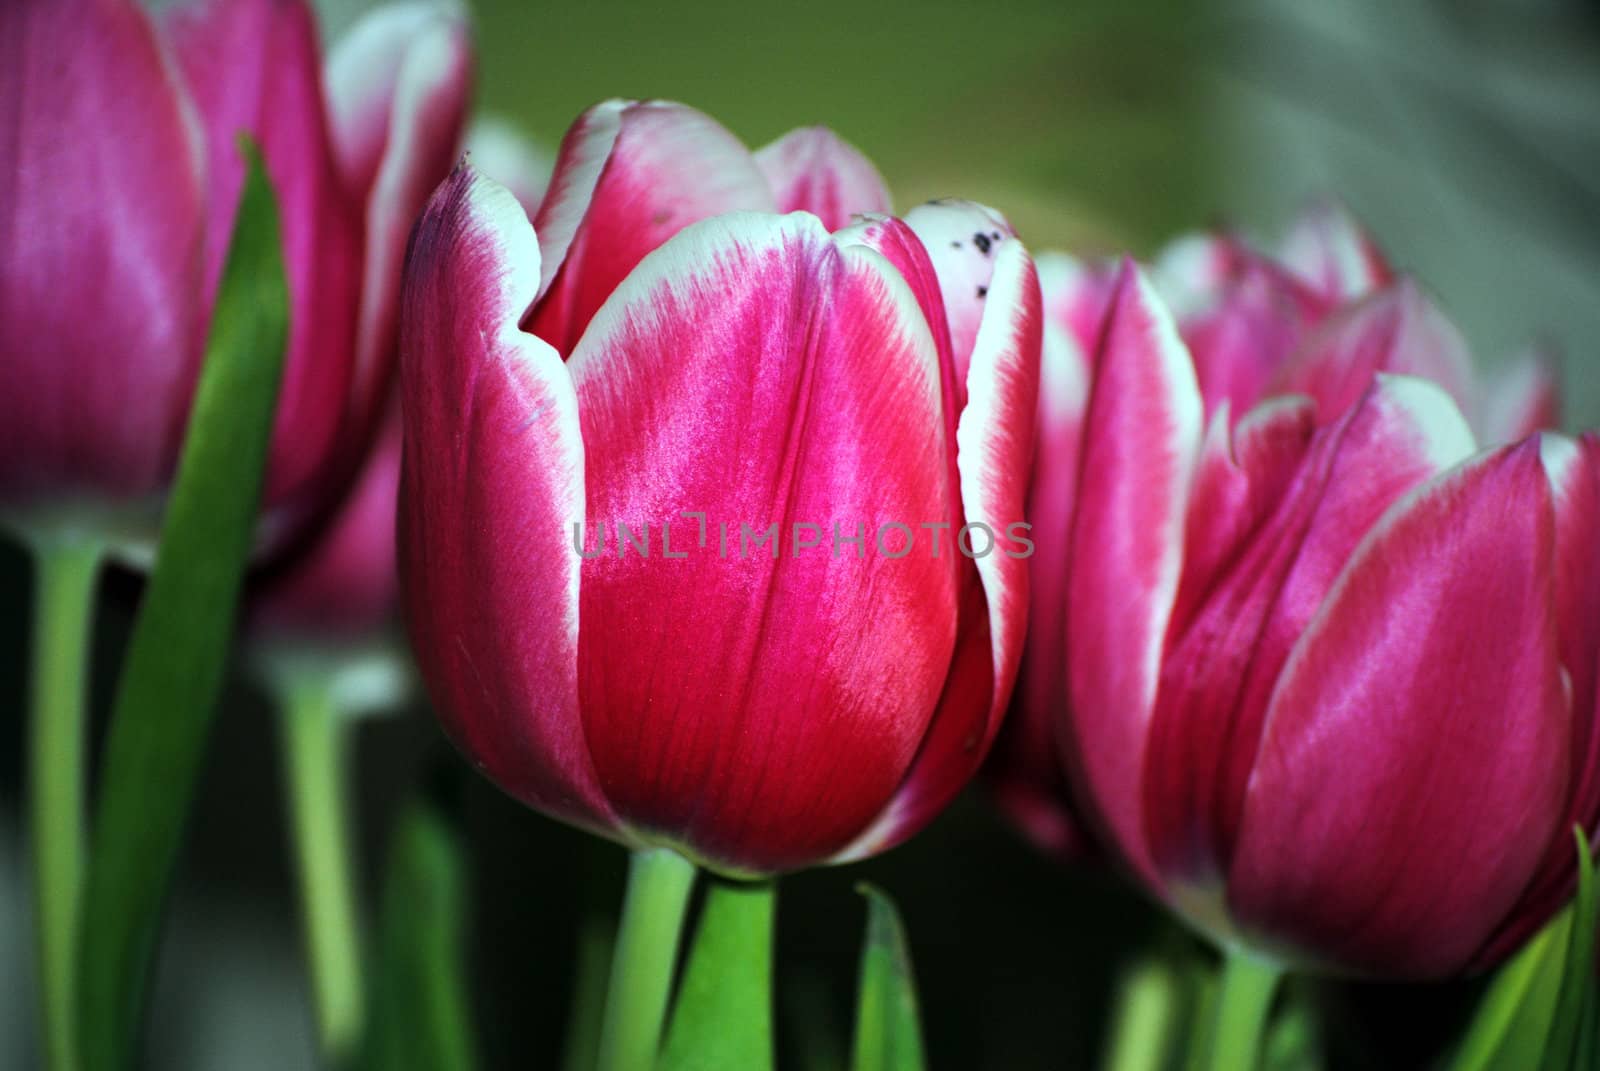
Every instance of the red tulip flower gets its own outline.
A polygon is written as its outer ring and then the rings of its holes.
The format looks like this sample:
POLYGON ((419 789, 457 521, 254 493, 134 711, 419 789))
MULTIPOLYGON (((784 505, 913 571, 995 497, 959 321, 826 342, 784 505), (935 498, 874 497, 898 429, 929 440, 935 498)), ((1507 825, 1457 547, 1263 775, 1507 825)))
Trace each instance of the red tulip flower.
POLYGON ((1597 450, 1540 435, 1482 451, 1446 386, 1382 370, 1437 365, 1443 320, 1416 319, 1415 290, 1385 291, 1339 316, 1267 378, 1309 391, 1271 395, 1234 418, 1231 398, 1218 401, 1209 419, 1197 363, 1165 304, 1137 268, 1126 264, 1114 284, 1085 409, 1060 607, 1066 694, 1055 727, 1082 809, 1128 868, 1154 893, 1227 946, 1245 945, 1281 962, 1423 979, 1480 966, 1505 949, 1507 934, 1547 915, 1560 901, 1544 887, 1571 870, 1571 822, 1594 826, 1594 664, 1600 607, 1582 549, 1595 545, 1597 450))
POLYGON ((403 604, 420 667, 449 736, 500 787, 535 808, 635 846, 668 845, 721 872, 764 875, 881 850, 919 829, 953 796, 981 761, 1009 698, 1026 619, 1026 532, 1017 528, 1031 443, 1041 317, 1037 278, 1025 251, 997 216, 968 204, 923 205, 903 221, 879 215, 833 230, 888 201, 870 164, 828 132, 803 131, 756 155, 705 116, 674 104, 613 102, 591 109, 569 133, 533 229, 508 193, 465 166, 435 195, 414 236, 406 273, 401 362, 406 428, 399 525, 403 604))
POLYGON ((8 513, 51 517, 121 512, 159 501, 174 468, 245 173, 236 138, 244 132, 258 141, 279 206, 291 306, 290 341, 264 491, 268 509, 303 515, 337 491, 366 447, 387 390, 395 345, 395 312, 405 235, 432 186, 449 170, 467 99, 470 56, 460 20, 422 4, 382 9, 363 19, 322 65, 312 13, 301 0, 213 0, 170 7, 158 21, 131 0, 18 0, 0 9, 0 119, 9 149, 0 177, 0 210, 8 222, 0 266, 0 352, 7 354, 10 387, 0 399, 0 503, 8 513))

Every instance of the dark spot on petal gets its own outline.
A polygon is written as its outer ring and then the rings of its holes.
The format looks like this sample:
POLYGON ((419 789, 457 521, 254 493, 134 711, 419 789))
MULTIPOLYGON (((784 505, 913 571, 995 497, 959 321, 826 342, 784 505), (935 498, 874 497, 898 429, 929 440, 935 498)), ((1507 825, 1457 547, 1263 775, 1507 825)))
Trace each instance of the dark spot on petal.
POLYGON ((654 214, 651 221, 653 226, 660 227, 668 223, 672 218, 672 213, 670 209, 664 209, 654 214))
POLYGON ((997 242, 1002 240, 1002 234, 997 231, 991 233, 992 240, 997 242))
POLYGON ((987 256, 989 254, 992 244, 990 237, 983 233, 979 232, 974 234, 973 239, 974 243, 983 255, 987 256))
POLYGON ((986 297, 988 290, 988 286, 977 286, 977 296, 980 300, 986 297))
POLYGON ((956 240, 951 242, 952 248, 958 249, 962 248, 962 241, 956 240))

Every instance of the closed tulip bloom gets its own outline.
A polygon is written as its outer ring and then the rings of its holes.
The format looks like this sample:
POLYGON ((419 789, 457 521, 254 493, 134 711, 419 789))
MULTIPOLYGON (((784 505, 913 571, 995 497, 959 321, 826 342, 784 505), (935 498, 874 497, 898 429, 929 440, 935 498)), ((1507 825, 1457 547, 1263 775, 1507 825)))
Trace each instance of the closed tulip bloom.
POLYGON ((363 19, 323 66, 312 13, 300 0, 213 0, 172 6, 157 20, 131 0, 21 0, 0 10, 0 115, 11 157, 0 171, 0 203, 10 237, 0 257, 0 343, 14 387, 0 401, 0 506, 13 515, 122 513, 157 503, 172 475, 244 179, 238 135, 257 140, 279 206, 290 303, 289 346, 263 495, 270 511, 284 520, 314 510, 348 478, 371 436, 392 373, 400 263, 410 222, 456 152, 471 66, 463 25, 427 4, 382 8, 363 19))
MULTIPOLYGON (((1313 402, 1312 422, 1332 423, 1361 398, 1378 373, 1400 373, 1430 379, 1447 393, 1486 444, 1517 440, 1558 422, 1558 395, 1549 354, 1534 350, 1485 382, 1476 372, 1465 340, 1416 283, 1395 271, 1371 237, 1337 203, 1314 204, 1292 227, 1279 256, 1270 255, 1227 233, 1186 236, 1166 246, 1147 271, 1150 286, 1174 321, 1200 398, 1202 422, 1238 420, 1269 398, 1296 396, 1313 402)), ((1064 546, 1070 539, 1078 498, 1085 413, 1122 267, 1114 262, 1085 262, 1056 252, 1038 258, 1047 319, 1040 397, 1039 430, 1027 513, 1041 545, 1064 546)), ((1055 723, 1068 706, 1065 638, 1069 558, 1044 554, 1034 561, 1032 622, 1013 711, 986 775, 996 801, 1009 818, 1048 853, 1079 844, 1070 791, 1051 744, 1055 723)))
POLYGON ((1065 703, 1056 722, 1065 766, 1088 818, 1143 884, 1210 935, 1287 963, 1411 978, 1441 977, 1482 965, 1507 950, 1506 931, 1548 914, 1559 900, 1539 890, 1571 859, 1570 822, 1593 823, 1591 754, 1596 602, 1575 548, 1594 539, 1594 447, 1541 436, 1482 450, 1445 385, 1388 372, 1416 356, 1404 347, 1438 341, 1437 323, 1414 336, 1367 307, 1326 350, 1295 369, 1313 393, 1274 395, 1234 418, 1227 400, 1208 418, 1193 359, 1170 312, 1138 269, 1125 265, 1114 287, 1084 417, 1064 598, 1065 703))
POLYGON ((532 807, 634 846, 669 845, 726 874, 769 874, 878 851, 919 829, 956 793, 982 759, 1008 700, 1025 625, 1027 559, 1005 527, 1019 518, 1035 401, 1041 315, 1036 277, 1026 253, 997 216, 965 203, 923 206, 909 223, 879 215, 831 235, 803 191, 830 191, 817 208, 884 204, 881 187, 853 197, 858 155, 829 134, 789 166, 811 170, 781 216, 765 168, 711 120, 678 105, 616 103, 589 112, 567 137, 535 233, 509 194, 465 165, 435 196, 412 239, 402 329, 402 391, 407 423, 399 524, 404 610, 423 675, 449 736, 499 786, 532 807), (957 534, 967 520, 988 522, 998 545, 979 558, 957 551, 957 534), (617 524, 648 530, 646 555, 614 538, 617 524), (598 526, 614 536, 596 553, 598 526))

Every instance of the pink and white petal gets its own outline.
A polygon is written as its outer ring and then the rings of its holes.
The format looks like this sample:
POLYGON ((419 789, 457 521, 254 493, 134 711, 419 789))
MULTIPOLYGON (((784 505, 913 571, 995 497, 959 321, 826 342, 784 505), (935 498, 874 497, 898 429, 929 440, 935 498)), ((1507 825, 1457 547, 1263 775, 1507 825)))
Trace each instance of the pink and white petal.
POLYGON ((1446 390, 1464 412, 1472 412, 1477 393, 1470 353, 1459 331, 1410 279, 1402 280, 1335 315, 1313 332, 1273 379, 1272 393, 1305 393, 1318 401, 1320 420, 1333 422, 1365 393, 1377 373, 1384 372, 1428 378, 1446 390))
POLYGON ((855 214, 888 213, 892 210, 890 195, 879 171, 863 153, 823 125, 796 129, 755 152, 755 161, 771 187, 779 212, 807 211, 817 215, 831 232, 849 226, 855 214))
MULTIPOLYGON (((730 873, 767 873, 813 864, 843 849, 888 802, 923 738, 950 664, 956 621, 955 563, 948 546, 934 559, 921 532, 905 557, 886 557, 872 537, 883 525, 945 520, 951 511, 934 342, 913 293, 884 257, 860 247, 840 248, 813 216, 730 214, 694 225, 646 258, 602 308, 570 359, 589 457, 588 500, 593 522, 651 527, 651 541, 670 539, 684 561, 615 550, 583 562, 580 679, 584 717, 599 773, 628 825, 730 873), (866 530, 864 546, 829 553, 834 524, 846 536, 866 530), (823 546, 797 550, 795 524, 816 524, 823 546), (775 523, 782 548, 743 542, 775 523), (704 513, 704 540, 684 511, 704 513)), ((905 549, 903 534, 889 530, 887 550, 905 549)))
POLYGON ((1065 765, 1082 791, 1082 802, 1130 866, 1154 888, 1161 888, 1144 837, 1142 770, 1165 640, 1183 564, 1185 522, 1202 431, 1201 402, 1190 359, 1168 311, 1135 265, 1124 262, 1096 365, 1086 421, 1067 601, 1067 665, 1070 711, 1059 727, 1065 765))
POLYGON ((1029 560, 1037 547, 1027 531, 1025 503, 1036 438, 1043 314, 1036 272, 1020 242, 1009 242, 998 250, 985 315, 972 354, 966 404, 958 423, 956 455, 964 522, 974 527, 965 545, 974 555, 978 585, 964 584, 956 661, 927 735, 887 811, 855 844, 846 857, 886 850, 924 827, 967 785, 987 754, 1011 700, 1027 630, 1029 602, 1029 560), (986 661, 987 665, 967 666, 969 660, 986 661))
POLYGON ((971 356, 986 309, 986 298, 1001 247, 1015 240, 1015 232, 1002 215, 991 208, 970 201, 946 200, 917 205, 903 218, 924 245, 938 278, 949 328, 957 382, 966 384, 971 356))
POLYGON ((586 111, 564 137, 548 193, 535 218, 544 264, 539 300, 528 327, 564 354, 570 354, 594 313, 640 260, 690 223, 736 210, 772 211, 775 206, 772 193, 749 151, 737 138, 709 117, 684 105, 659 101, 606 101, 586 111))
POLYGON ((1185 234, 1171 241, 1159 251, 1149 269, 1151 281, 1174 315, 1181 321, 1192 315, 1209 310, 1217 304, 1225 287, 1236 275, 1244 258, 1253 256, 1239 240, 1225 233, 1205 232, 1185 234))
POLYGON ((1484 386, 1481 416, 1483 438, 1490 443, 1514 442, 1537 432, 1559 428, 1561 420, 1561 388, 1558 358, 1552 347, 1536 344, 1488 379, 1484 386))
POLYGON ((496 116, 479 116, 473 120, 467 135, 466 153, 474 168, 506 187, 520 202, 531 220, 535 215, 549 186, 555 159, 545 148, 526 137, 509 121, 496 116))
POLYGON ((433 190, 448 176, 459 151, 471 92, 473 57, 469 32, 462 15, 444 4, 421 2, 378 8, 359 21, 331 55, 325 74, 334 143, 349 194, 362 209, 365 222, 364 266, 354 372, 345 427, 347 441, 362 443, 368 435, 392 373, 402 264, 411 227, 433 190))
POLYGON ((1395 272, 1376 243, 1342 203, 1330 199, 1316 202, 1300 215, 1285 238, 1280 255, 1283 262, 1334 303, 1359 298, 1390 285, 1395 280, 1395 272))
POLYGON ((204 123, 208 150, 207 275, 203 298, 209 307, 223 267, 244 178, 244 161, 236 140, 242 132, 258 141, 280 213, 291 310, 289 344, 263 498, 270 506, 316 498, 349 472, 328 463, 340 440, 351 379, 361 265, 360 207, 346 192, 332 156, 324 106, 315 18, 303 0, 199 0, 167 10, 165 29, 204 123))
POLYGON ((405 423, 398 530, 403 608, 420 668, 447 732, 469 758, 508 793, 546 813, 598 831, 616 831, 616 819, 595 772, 579 711, 578 682, 580 557, 573 550, 573 524, 584 517, 584 451, 574 386, 560 358, 546 343, 519 330, 518 321, 537 290, 539 253, 533 231, 513 195, 463 166, 435 193, 418 225, 407 263, 401 325, 401 389, 405 423))
POLYGON ((1388 977, 1437 978, 1459 972, 1520 895, 1565 809, 1570 718, 1561 671, 1552 575, 1554 517, 1536 441, 1484 455, 1437 478, 1396 506, 1361 545, 1326 604, 1296 646, 1273 697, 1247 796, 1240 841, 1229 876, 1229 911, 1252 938, 1309 959, 1388 977))
MULTIPOLYGON (((1323 603, 1353 551, 1393 502, 1472 452, 1473 442, 1465 421, 1445 392, 1427 381, 1404 377, 1382 377, 1336 425, 1320 430, 1304 449, 1299 465, 1244 546, 1204 588, 1204 601, 1179 630, 1171 629, 1148 741, 1145 776, 1146 835, 1168 885, 1214 887, 1228 869, 1254 756, 1274 686, 1293 647, 1323 603)), ((1289 474, 1297 428, 1290 423, 1281 429, 1289 450, 1269 449, 1265 460, 1280 482, 1289 474)), ((1196 496, 1192 511, 1211 505, 1196 496)))
POLYGON ((0 395, 0 500, 8 509, 41 499, 138 499, 157 494, 173 470, 200 353, 204 207, 204 147, 180 83, 146 14, 131 0, 18 0, 0 5, 0 139, 7 147, 0 189, 0 350, 6 357, 8 387, 0 395))
POLYGON ((1117 276, 1116 262, 1086 262, 1060 252, 1045 252, 1037 255, 1035 261, 1039 277, 1047 322, 1068 332, 1085 354, 1093 354, 1098 348, 1102 328, 1117 276))

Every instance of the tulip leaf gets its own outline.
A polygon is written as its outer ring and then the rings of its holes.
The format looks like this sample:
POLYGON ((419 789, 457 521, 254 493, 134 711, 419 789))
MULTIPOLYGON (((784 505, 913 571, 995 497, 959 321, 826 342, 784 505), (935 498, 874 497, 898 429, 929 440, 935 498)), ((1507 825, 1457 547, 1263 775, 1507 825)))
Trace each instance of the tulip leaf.
POLYGON ((864 884, 858 887, 868 902, 868 921, 861 957, 856 1028, 852 1065, 853 1071, 923 1071, 925 1063, 912 966, 902 923, 890 897, 874 887, 864 884))
POLYGON ((466 893, 462 852, 455 828, 435 804, 419 797, 402 809, 391 840, 383 886, 372 1007, 365 1047, 366 1065, 372 1071, 466 1071, 476 1065, 463 954, 466 893))
POLYGON ((288 300, 274 198, 254 148, 243 146, 249 165, 176 476, 165 512, 154 568, 140 605, 121 671, 104 750, 82 916, 79 995, 84 1065, 92 1071, 106 1071, 132 1063, 144 984, 158 935, 160 914, 177 858, 229 651, 242 576, 250 551, 283 363, 288 317, 288 300))
POLYGON ((564 1071, 594 1071, 597 1064, 609 973, 614 956, 616 921, 609 916, 591 913, 580 924, 577 940, 576 960, 570 994, 571 1003, 567 1022, 562 1064, 564 1071))
POLYGON ((1578 1071, 1589 1066, 1584 1053, 1593 1040, 1584 1038, 1586 1011, 1592 1004, 1594 990, 1593 969, 1597 903, 1593 865, 1587 843, 1580 829, 1576 835, 1578 851, 1578 895, 1494 975, 1450 1065, 1451 1071, 1517 1071, 1534 1067, 1547 1071, 1578 1071))
POLYGON ((776 892, 775 882, 743 883, 716 881, 709 884, 706 899, 669 1024, 657 1071, 770 1071, 774 1065, 771 992, 773 928, 776 892))

